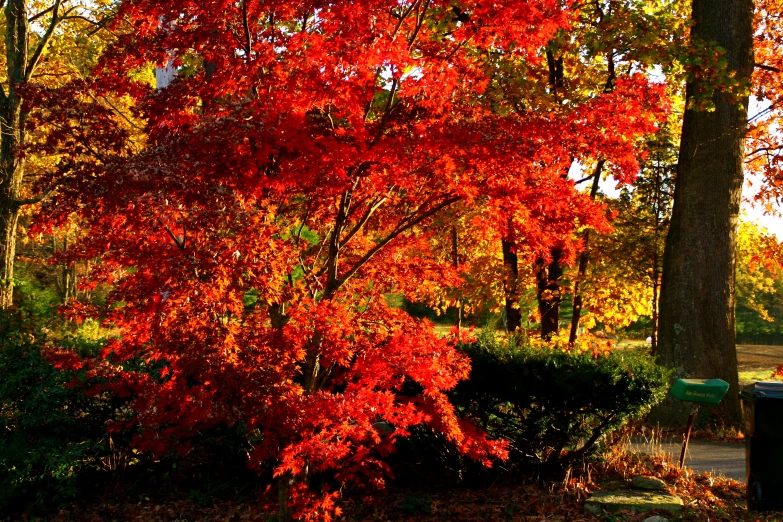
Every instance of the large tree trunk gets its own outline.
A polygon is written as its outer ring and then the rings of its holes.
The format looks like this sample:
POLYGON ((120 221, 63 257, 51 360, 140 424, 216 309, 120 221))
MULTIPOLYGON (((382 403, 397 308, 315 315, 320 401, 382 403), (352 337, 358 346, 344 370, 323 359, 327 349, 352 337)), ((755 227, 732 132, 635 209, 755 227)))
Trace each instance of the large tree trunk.
POLYGON ((13 272, 22 181, 24 176, 24 156, 18 153, 24 142, 24 117, 21 100, 17 88, 26 81, 28 62, 28 48, 29 26, 26 9, 25 0, 10 0, 5 4, 6 26, 5 30, 7 88, 0 96, 0 309, 6 309, 13 304, 13 272))
POLYGON ((13 272, 14 266, 18 212, 14 207, 8 208, 8 198, 4 190, 0 197, 0 290, 0 309, 4 310, 10 307, 13 301, 13 272))
MULTIPOLYGON (((671 225, 665 247, 661 296, 658 359, 665 366, 675 369, 675 378, 722 378, 730 383, 730 388, 720 407, 726 422, 737 425, 740 420, 734 313, 734 277, 736 230, 743 179, 743 147, 747 118, 747 94, 738 99, 721 92, 713 95, 714 111, 691 108, 685 111, 671 225)), ((715 43, 724 49, 729 68, 741 82, 749 82, 753 67, 752 40, 753 0, 694 0, 692 39, 715 43)), ((669 399, 655 412, 654 419, 666 425, 684 425, 689 407, 669 399)), ((697 78, 687 85, 686 97, 689 102, 706 86, 697 78)))
POLYGON ((13 299, 13 283, 17 228, 19 215, 19 202, 24 171, 24 159, 16 153, 23 138, 20 127, 22 123, 21 119, 19 104, 16 100, 5 99, 0 102, 0 129, 2 129, 0 151, 0 309, 6 309, 12 305, 13 299))

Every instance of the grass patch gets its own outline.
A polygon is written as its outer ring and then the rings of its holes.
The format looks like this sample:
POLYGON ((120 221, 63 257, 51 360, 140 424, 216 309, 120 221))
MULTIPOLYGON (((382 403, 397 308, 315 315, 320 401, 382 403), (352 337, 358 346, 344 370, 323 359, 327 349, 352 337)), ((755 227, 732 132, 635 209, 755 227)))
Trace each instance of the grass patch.
POLYGON ((738 373, 740 385, 745 385, 760 381, 783 381, 781 377, 773 378, 771 376, 775 370, 775 367, 763 370, 757 370, 741 371, 738 373))

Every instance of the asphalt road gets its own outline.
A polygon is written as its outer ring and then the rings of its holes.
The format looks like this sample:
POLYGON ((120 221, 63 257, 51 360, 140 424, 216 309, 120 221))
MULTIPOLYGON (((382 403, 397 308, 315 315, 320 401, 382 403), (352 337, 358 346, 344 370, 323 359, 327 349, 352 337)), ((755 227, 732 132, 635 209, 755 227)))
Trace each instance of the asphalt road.
MULTIPOLYGON (((689 444, 689 448, 686 455, 685 466, 699 472, 708 472, 714 475, 723 476, 745 482, 745 450, 744 445, 736 444, 718 443, 692 440, 689 444)), ((640 439, 634 439, 631 444, 631 449, 649 454, 665 454, 671 457, 676 463, 679 459, 682 441, 674 439, 659 441, 653 443, 640 439)))

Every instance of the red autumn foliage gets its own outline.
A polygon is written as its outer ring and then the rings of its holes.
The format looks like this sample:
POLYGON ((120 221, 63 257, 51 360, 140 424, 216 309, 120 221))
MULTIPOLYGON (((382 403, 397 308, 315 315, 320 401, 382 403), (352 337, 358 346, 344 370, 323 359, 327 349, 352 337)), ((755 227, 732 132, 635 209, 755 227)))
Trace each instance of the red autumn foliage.
MULTIPOLYGON (((636 171, 635 139, 653 130, 665 111, 661 88, 640 75, 618 78, 614 90, 567 109, 550 112, 520 110, 507 100, 484 96, 504 65, 514 64, 513 74, 539 76, 543 48, 558 30, 567 30, 572 11, 559 0, 491 2, 427 0, 403 1, 175 1, 131 0, 122 4, 121 18, 135 27, 106 54, 94 87, 134 96, 138 113, 147 120, 147 144, 141 152, 112 147, 100 161, 87 154, 70 167, 59 196, 46 210, 53 224, 77 210, 90 233, 69 255, 102 260, 94 278, 113 285, 102 319, 122 332, 105 349, 106 360, 90 362, 103 373, 113 366, 117 377, 103 380, 133 392, 138 447, 147 452, 187 451, 194 433, 220 425, 242 426, 252 442, 251 467, 273 466, 275 476, 295 479, 291 499, 301 517, 329 519, 334 493, 308 491, 305 478, 312 472, 331 472, 334 484, 381 485, 386 468, 382 460, 413 425, 424 424, 446 436, 464 453, 483 462, 506 455, 503 442, 490 440, 458 418, 444 393, 469 374, 469 361, 455 350, 454 340, 438 339, 430 326, 386 305, 384 294, 459 283, 456 269, 432 248, 432 218, 458 202, 476 213, 477 230, 505 230, 512 221, 518 243, 543 252, 555 243, 573 252, 570 234, 579 226, 606 227, 603 208, 578 191, 563 174, 574 159, 611 158, 615 174, 628 181, 636 171), (129 79, 134 68, 172 60, 184 66, 170 87, 158 92, 146 91, 129 79), (148 369, 119 370, 125 360, 148 369)), ((94 134, 112 141, 110 118, 95 111, 94 134)), ((62 107, 52 103, 50 118, 66 118, 62 107)))

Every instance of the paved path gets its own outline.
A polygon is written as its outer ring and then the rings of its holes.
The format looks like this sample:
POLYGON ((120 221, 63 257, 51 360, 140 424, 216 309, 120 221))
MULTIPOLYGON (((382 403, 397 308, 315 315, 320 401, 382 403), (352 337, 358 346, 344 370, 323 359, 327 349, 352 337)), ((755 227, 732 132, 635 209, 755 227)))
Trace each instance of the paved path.
MULTIPOLYGON (((715 475, 725 476, 740 481, 745 482, 745 450, 744 445, 698 441, 691 440, 684 465, 698 472, 709 472, 715 475)), ((670 439, 651 443, 641 439, 634 439, 631 444, 631 449, 649 454, 665 454, 671 457, 676 463, 679 459, 682 440, 670 439)))

